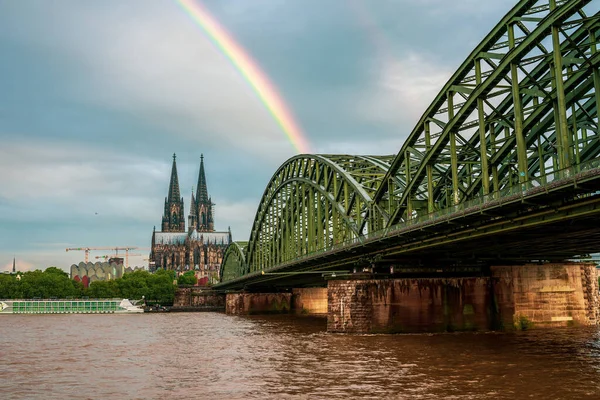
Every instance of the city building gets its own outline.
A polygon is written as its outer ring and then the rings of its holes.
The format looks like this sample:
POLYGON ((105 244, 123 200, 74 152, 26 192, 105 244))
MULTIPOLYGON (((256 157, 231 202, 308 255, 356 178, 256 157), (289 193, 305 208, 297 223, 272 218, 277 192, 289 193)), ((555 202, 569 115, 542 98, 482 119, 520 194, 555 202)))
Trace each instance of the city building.
POLYGON ((98 262, 94 263, 90 262, 81 262, 78 264, 71 265, 70 272, 70 278, 83 283, 84 287, 89 287, 90 284, 95 281, 103 281, 122 278, 123 275, 137 270, 143 270, 143 267, 125 267, 122 258, 112 258, 107 262, 98 262))
POLYGON ((168 193, 165 201, 161 227, 161 231, 157 231, 155 226, 152 236, 149 271, 154 271, 159 268, 176 271, 180 273, 190 270, 195 270, 199 281, 217 282, 219 278, 219 271, 225 249, 231 241, 231 231, 214 231, 214 204, 208 194, 204 165, 204 158, 201 154, 200 166, 195 197, 192 189, 187 233, 185 228, 184 207, 184 201, 180 194, 176 162, 176 155, 174 154, 168 193))

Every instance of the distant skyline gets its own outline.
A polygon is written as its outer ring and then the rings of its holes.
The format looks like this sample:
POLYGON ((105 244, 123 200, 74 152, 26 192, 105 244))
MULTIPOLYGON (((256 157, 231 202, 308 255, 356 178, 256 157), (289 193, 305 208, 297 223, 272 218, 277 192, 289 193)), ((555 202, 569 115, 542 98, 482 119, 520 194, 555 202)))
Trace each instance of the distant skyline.
MULTIPOLYGON (((260 198, 274 171, 297 150, 243 76, 176 2, 156 0, 102 1, 63 0, 58 2, 0 0, 0 144, 0 271, 12 270, 13 255, 19 270, 42 269, 52 265, 65 269, 83 260, 84 252, 65 252, 66 247, 138 246, 136 253, 148 254, 153 226, 160 227, 173 153, 177 154, 179 181, 187 217, 191 192, 197 177, 201 153, 204 157, 209 194, 215 203, 215 230, 231 228, 234 240, 247 240, 260 198)), ((426 0, 419 2, 392 0, 270 1, 205 0, 203 6, 262 69, 289 108, 314 153, 396 154, 414 124, 447 79, 496 23, 514 5, 514 1, 426 0)), ((130 265, 144 265, 140 258, 131 257, 130 265)), ((93 252, 90 259, 103 253, 93 252)))

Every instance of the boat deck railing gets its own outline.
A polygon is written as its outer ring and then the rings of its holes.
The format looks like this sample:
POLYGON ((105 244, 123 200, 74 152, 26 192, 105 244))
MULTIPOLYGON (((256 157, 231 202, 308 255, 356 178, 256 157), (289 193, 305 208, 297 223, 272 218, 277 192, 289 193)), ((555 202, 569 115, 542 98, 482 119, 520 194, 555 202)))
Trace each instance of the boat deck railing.
POLYGON ((122 299, 113 299, 24 299, 10 300, 12 308, 12 313, 18 314, 23 313, 111 313, 123 310, 120 306, 122 299))

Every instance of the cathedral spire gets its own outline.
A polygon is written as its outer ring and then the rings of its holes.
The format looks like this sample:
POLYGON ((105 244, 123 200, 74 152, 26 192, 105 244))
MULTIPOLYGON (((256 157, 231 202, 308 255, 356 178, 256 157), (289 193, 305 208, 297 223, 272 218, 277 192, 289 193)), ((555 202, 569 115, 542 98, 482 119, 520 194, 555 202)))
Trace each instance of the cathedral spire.
POLYGON ((192 233, 194 229, 197 229, 197 206, 196 201, 194 195, 194 189, 192 186, 191 197, 190 208, 190 212, 188 218, 188 231, 192 233))
POLYGON ((167 199, 165 197, 164 213, 162 221, 162 232, 185 232, 184 206, 183 202, 183 198, 180 197, 180 191, 179 187, 176 163, 176 154, 173 154, 173 162, 167 199))
POLYGON ((168 202, 179 201, 180 197, 180 191, 179 187, 177 170, 176 161, 176 155, 174 152, 173 157, 173 161, 170 182, 168 196, 168 202))
POLYGON ((197 225, 197 230, 200 232, 210 232, 214 231, 214 224, 212 206, 212 202, 208 195, 208 191, 207 186, 204 165, 204 158, 202 153, 201 158, 195 202, 195 210, 193 210, 196 217, 195 221, 197 225))
POLYGON ((196 201, 201 204, 207 204, 209 200, 208 197, 208 193, 205 174, 203 158, 203 154, 201 154, 201 158, 199 174, 198 181, 196 197, 196 201))
POLYGON ((15 273, 16 273, 16 259, 17 258, 13 257, 13 265, 12 272, 15 273))

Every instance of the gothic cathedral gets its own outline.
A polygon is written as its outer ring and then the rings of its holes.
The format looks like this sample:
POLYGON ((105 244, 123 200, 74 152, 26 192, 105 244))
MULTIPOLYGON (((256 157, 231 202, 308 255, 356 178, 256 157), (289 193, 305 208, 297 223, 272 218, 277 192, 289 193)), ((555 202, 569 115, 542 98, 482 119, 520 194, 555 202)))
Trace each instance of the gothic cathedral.
POLYGON ((195 270, 200 281, 204 278, 208 278, 209 283, 217 281, 225 249, 231 241, 231 232, 215 232, 214 227, 213 208, 214 204, 208 194, 204 167, 203 154, 201 158, 196 195, 192 192, 190 210, 188 218, 188 231, 185 230, 184 201, 180 194, 176 163, 176 157, 174 153, 168 195, 165 199, 161 231, 153 230, 150 257, 150 270, 154 271, 159 268, 183 272, 191 269, 195 270))

